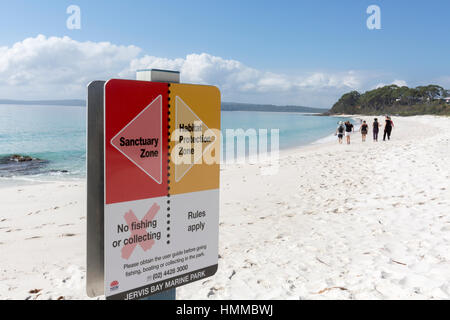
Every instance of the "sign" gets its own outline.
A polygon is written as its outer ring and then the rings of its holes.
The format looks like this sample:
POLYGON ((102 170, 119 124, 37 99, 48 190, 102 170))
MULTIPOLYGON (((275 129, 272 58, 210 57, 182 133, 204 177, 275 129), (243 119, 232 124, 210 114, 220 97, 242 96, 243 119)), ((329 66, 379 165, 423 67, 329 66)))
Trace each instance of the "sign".
POLYGON ((106 82, 104 90, 104 168, 105 172, 104 243, 104 291, 107 299, 136 299, 145 297, 211 276, 217 271, 218 251, 220 148, 220 93, 216 87, 208 86, 113 79, 106 82))

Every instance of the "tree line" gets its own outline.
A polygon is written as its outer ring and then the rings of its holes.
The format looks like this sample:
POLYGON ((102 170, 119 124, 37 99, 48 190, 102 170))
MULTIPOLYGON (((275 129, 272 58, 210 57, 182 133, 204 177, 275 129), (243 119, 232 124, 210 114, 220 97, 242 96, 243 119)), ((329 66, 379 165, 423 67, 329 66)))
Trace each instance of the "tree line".
POLYGON ((331 114, 375 114, 410 115, 429 114, 450 115, 450 104, 444 99, 450 96, 450 91, 442 87, 437 85, 419 86, 415 88, 410 88, 406 86, 389 85, 368 91, 362 94, 357 91, 352 91, 344 94, 333 106, 328 113, 331 114))

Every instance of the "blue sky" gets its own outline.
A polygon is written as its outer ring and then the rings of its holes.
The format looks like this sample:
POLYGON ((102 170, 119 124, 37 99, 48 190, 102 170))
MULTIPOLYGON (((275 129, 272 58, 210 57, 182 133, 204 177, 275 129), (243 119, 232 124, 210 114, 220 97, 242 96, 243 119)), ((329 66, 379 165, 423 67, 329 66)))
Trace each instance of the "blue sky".
MULTIPOLYGON (((265 74, 270 73, 289 81, 297 81, 297 76, 306 79, 313 74, 320 73, 325 78, 355 72, 359 80, 341 88, 331 88, 332 95, 326 100, 318 100, 317 106, 324 106, 355 84, 357 90, 370 89, 379 83, 386 84, 397 81, 413 86, 433 82, 450 87, 450 1, 445 0, 415 1, 349 1, 258 1, 254 0, 238 1, 137 1, 84 1, 26 0, 0 1, 0 47, 12 48, 14 44, 41 35, 48 37, 60 37, 67 36, 80 43, 88 41, 97 43, 105 41, 118 46, 135 46, 141 49, 137 59, 146 55, 173 60, 184 59, 191 54, 206 54, 228 61, 237 61, 244 66, 265 74), (81 7, 81 30, 70 30, 66 28, 66 9, 71 3, 81 7), (373 3, 381 8, 381 30, 369 30, 366 26, 366 8, 373 3)), ((260 98, 267 102, 266 89, 245 90, 235 88, 225 94, 231 99, 249 102, 260 98)), ((271 87, 274 102, 305 104, 301 100, 305 95, 295 95, 290 88, 287 95, 271 87)), ((214 82, 214 77, 193 77, 188 78, 214 82)), ((308 87, 307 91, 309 96, 313 91, 308 87)), ((314 100, 309 100, 307 104, 314 104, 314 100)))

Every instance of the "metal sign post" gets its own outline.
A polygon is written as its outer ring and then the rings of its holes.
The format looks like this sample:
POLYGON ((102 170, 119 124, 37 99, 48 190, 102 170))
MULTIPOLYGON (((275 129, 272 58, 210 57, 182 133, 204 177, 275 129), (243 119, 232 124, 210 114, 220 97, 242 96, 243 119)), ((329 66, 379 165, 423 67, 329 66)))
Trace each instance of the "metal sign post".
POLYGON ((104 87, 106 81, 93 81, 88 86, 87 113, 87 209, 87 267, 86 284, 87 294, 90 298, 104 294, 104 205, 103 201, 104 197, 104 150, 103 119, 104 87))
POLYGON ((92 297, 104 294, 107 299, 133 299, 166 300, 175 299, 175 288, 211 276, 217 271, 218 251, 220 153, 220 93, 216 87, 196 85, 179 84, 179 72, 156 70, 138 70, 136 78, 142 81, 113 79, 106 82, 96 81, 88 85, 88 138, 87 253, 87 293, 92 297))

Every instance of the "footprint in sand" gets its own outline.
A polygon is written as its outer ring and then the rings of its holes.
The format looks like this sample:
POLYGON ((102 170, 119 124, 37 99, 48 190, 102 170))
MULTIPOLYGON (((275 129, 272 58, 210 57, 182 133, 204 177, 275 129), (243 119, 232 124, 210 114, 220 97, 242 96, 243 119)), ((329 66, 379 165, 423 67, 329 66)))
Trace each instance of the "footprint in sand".
POLYGON ((27 238, 24 240, 29 240, 43 238, 40 236, 32 236, 34 237, 27 238))
POLYGON ((64 233, 66 234, 62 234, 61 237, 71 237, 76 236, 76 234, 70 233, 64 233))

